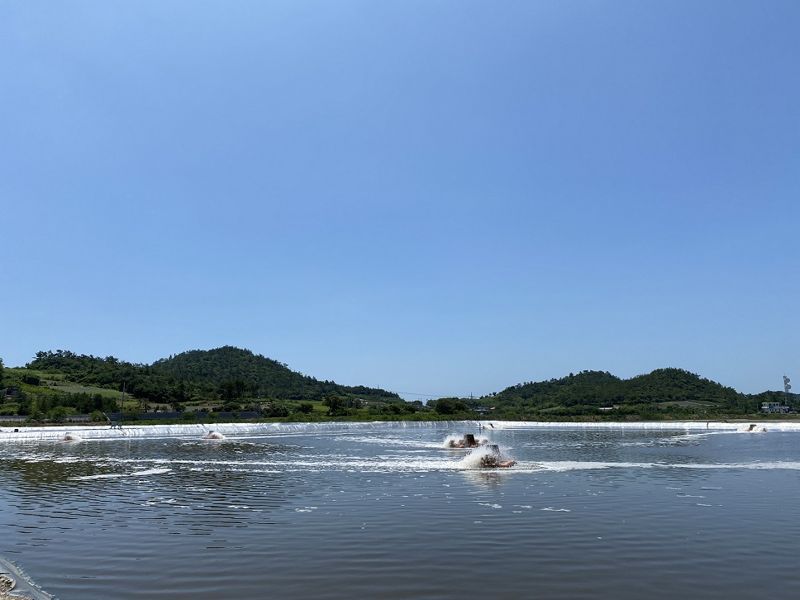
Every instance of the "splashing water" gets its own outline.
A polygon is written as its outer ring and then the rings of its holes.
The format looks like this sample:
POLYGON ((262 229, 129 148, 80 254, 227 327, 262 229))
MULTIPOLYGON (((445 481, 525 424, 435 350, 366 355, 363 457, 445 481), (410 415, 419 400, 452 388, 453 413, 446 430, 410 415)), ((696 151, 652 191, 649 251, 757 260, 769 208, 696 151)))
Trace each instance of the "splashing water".
MULTIPOLYGON (((460 449, 467 448, 469 447, 464 445, 466 434, 459 435, 451 434, 446 437, 441 446, 447 449, 460 449)), ((481 446, 489 443, 489 438, 475 435, 473 436, 476 443, 481 446)))
POLYGON ((745 433, 765 433, 768 431, 767 428, 759 424, 746 424, 748 425, 743 425, 738 428, 736 432, 745 433))
POLYGON ((487 445, 473 450, 458 462, 461 468, 470 469, 477 469, 486 468, 488 461, 506 461, 511 460, 510 457, 504 455, 497 449, 491 445, 487 445))
POLYGON ((463 436, 451 434, 446 437, 442 444, 442 448, 450 449, 454 448, 456 443, 460 442, 463 438, 463 436))

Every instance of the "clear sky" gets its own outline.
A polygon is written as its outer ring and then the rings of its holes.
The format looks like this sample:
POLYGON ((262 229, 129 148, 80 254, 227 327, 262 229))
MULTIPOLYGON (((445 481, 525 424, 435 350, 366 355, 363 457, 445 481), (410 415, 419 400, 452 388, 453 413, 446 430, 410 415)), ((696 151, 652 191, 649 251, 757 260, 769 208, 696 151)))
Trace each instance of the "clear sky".
POLYGON ((783 372, 800 379, 800 238, 800 1, 413 1, 70 1, 5 0, 0 8, 0 355, 8 366, 25 364, 37 350, 59 348, 144 363, 189 349, 235 344, 276 359, 314 377, 432 396, 483 394, 520 382, 598 368, 626 377, 667 366, 683 367, 746 392, 780 388, 783 372))

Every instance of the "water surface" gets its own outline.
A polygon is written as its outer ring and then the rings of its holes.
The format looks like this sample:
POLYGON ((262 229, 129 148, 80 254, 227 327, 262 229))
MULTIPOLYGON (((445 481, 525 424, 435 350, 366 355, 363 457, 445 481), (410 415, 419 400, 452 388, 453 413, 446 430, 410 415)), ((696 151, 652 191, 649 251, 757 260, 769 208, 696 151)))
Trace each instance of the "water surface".
POLYGON ((520 462, 512 470, 488 471, 472 468, 463 451, 442 448, 445 436, 474 430, 470 424, 305 426, 212 442, 189 438, 93 439, 77 443, 42 441, 0 444, 0 555, 22 566, 39 585, 61 599, 104 600, 111 598, 422 598, 673 598, 800 598, 797 551, 800 481, 800 435, 788 431, 751 434, 726 431, 647 430, 598 428, 523 428, 490 430, 484 434, 520 462))

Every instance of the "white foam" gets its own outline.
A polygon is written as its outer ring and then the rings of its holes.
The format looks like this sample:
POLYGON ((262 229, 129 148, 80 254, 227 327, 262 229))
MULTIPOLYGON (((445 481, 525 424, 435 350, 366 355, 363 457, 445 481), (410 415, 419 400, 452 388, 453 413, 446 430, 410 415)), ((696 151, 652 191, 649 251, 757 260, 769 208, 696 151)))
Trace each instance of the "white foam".
POLYGON ((414 448, 416 452, 421 448, 440 448, 441 444, 433 442, 415 439, 406 439, 376 435, 370 436, 344 435, 337 439, 344 442, 353 442, 378 445, 385 447, 391 446, 405 448, 414 448))
POLYGON ((490 446, 483 446, 472 450, 458 462, 462 468, 469 469, 478 469, 483 468, 483 463, 484 459, 491 456, 499 460, 509 460, 509 457, 501 454, 498 455, 497 451, 490 446))
MULTIPOLYGON (((658 430, 666 431, 675 430, 696 431, 700 430, 713 431, 738 431, 748 429, 753 422, 697 421, 668 421, 616 422, 548 422, 526 421, 492 421, 489 423, 493 429, 503 430, 526 429, 545 429, 549 428, 566 429, 658 430)), ((757 427, 770 431, 791 432, 800 432, 800 421, 770 421, 766 423, 756 422, 757 427)))
MULTIPOLYGON (((436 446, 441 447, 448 449, 455 449, 459 448, 456 444, 464 441, 465 434, 458 435, 450 434, 444 440, 441 445, 436 446)), ((475 435, 475 440, 479 445, 484 445, 489 443, 489 438, 478 435, 475 435)), ((461 449, 465 448, 462 445, 461 449)))
MULTIPOLYGON (((436 428, 447 429, 477 427, 479 423, 470 421, 462 422, 392 421, 383 422, 368 422, 283 423, 214 423, 214 430, 228 437, 305 435, 310 434, 339 434, 353 432, 393 429, 403 430, 410 429, 427 429, 436 428)), ((130 438, 155 439, 168 438, 198 438, 208 433, 209 425, 200 423, 190 424, 162 425, 157 424, 128 426, 112 429, 106 425, 80 427, 80 434, 83 439, 104 440, 114 440, 130 438)), ((57 426, 46 426, 42 427, 0 427, 0 442, 41 441, 58 441, 68 432, 75 431, 75 427, 57 426)))
POLYGON ((779 461, 739 463, 693 463, 609 462, 573 461, 544 461, 536 463, 519 463, 513 471, 538 471, 543 470, 559 472, 583 470, 620 469, 678 469, 701 470, 800 470, 800 461, 779 461))
POLYGON ((76 480, 87 480, 108 479, 112 479, 134 477, 142 477, 152 475, 164 474, 171 472, 171 468, 154 468, 152 469, 141 470, 128 473, 112 473, 83 476, 73 477, 69 479, 76 480))
MULTIPOLYGON (((383 422, 368 422, 284 423, 226 423, 214 424, 214 430, 227 437, 264 436, 276 436, 362 432, 378 429, 466 429, 489 425, 483 431, 526 429, 585 429, 685 431, 722 431, 735 432, 742 428, 747 429, 752 422, 688 421, 627 422, 560 422, 504 421, 479 422, 475 421, 443 422, 413 421, 397 421, 383 422)), ((107 426, 90 426, 80 427, 80 437, 85 440, 111 440, 137 438, 155 439, 162 438, 198 438, 208 433, 209 425, 197 423, 172 425, 138 425, 112 429, 107 426)), ((68 433, 75 433, 76 427, 54 426, 40 427, 0 427, 0 441, 19 442, 58 441, 68 433)), ((800 422, 771 421, 757 424, 771 432, 800 432, 800 422)))
POLYGON ((459 442, 463 439, 463 435, 459 435, 449 434, 442 443, 441 447, 448 449, 453 448, 455 443, 459 442))
POLYGON ((738 427, 736 431, 740 433, 765 433, 769 430, 764 426, 760 424, 756 423, 749 423, 751 424, 742 425, 738 427))

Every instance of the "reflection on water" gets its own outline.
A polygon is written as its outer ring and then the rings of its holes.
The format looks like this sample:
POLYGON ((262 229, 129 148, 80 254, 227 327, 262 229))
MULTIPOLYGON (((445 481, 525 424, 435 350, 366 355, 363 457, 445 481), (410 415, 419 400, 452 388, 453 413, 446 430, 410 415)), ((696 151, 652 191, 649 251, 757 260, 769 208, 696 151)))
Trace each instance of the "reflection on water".
POLYGON ((0 445, 0 554, 24 566, 44 588, 64 599, 242 597, 319 598, 461 598, 466 593, 494 598, 671 597, 725 597, 749 586, 768 597, 791 597, 800 591, 798 580, 785 576, 795 568, 792 529, 799 515, 794 501, 800 488, 800 452, 797 433, 770 433, 758 436, 721 432, 566 429, 513 429, 482 432, 520 463, 503 471, 465 468, 467 450, 444 449, 446 435, 462 435, 466 426, 434 424, 404 428, 376 425, 284 431, 277 435, 242 435, 212 442, 195 439, 88 439, 77 444, 48 441, 0 445))

